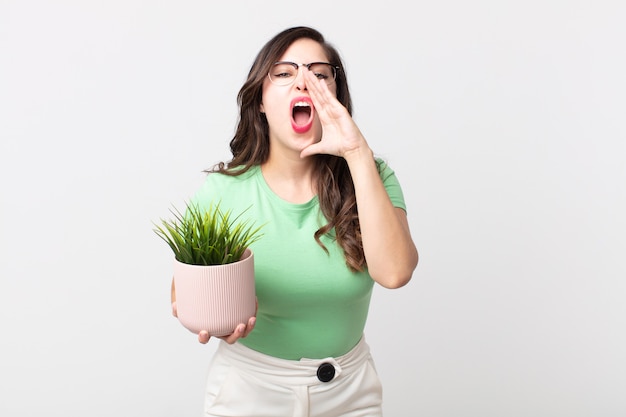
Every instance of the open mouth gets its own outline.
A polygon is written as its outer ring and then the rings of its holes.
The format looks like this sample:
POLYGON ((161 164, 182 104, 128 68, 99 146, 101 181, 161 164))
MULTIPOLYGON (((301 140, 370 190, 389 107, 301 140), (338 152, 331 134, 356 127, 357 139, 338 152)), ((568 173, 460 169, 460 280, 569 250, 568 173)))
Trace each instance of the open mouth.
POLYGON ((313 121, 313 108, 311 100, 307 97, 300 97, 292 100, 291 107, 291 116, 292 128, 298 133, 302 133, 306 132, 311 128, 313 121))
POLYGON ((295 104, 292 110, 292 117, 294 121, 297 125, 302 125, 306 124, 309 120, 311 115, 311 108, 309 103, 300 101, 295 104))

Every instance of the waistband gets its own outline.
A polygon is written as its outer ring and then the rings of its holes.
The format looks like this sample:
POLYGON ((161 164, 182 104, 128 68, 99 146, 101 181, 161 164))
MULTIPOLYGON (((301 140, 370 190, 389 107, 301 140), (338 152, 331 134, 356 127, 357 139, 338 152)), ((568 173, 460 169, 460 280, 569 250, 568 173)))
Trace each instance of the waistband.
POLYGON ((313 359, 289 360, 273 357, 251 349, 239 343, 231 345, 221 340, 215 355, 220 355, 241 372, 250 374, 258 378, 271 379, 277 384, 300 385, 312 386, 329 382, 344 374, 349 374, 358 368, 370 358, 370 349, 363 336, 355 347, 345 354, 338 357, 329 357, 321 359, 313 359))

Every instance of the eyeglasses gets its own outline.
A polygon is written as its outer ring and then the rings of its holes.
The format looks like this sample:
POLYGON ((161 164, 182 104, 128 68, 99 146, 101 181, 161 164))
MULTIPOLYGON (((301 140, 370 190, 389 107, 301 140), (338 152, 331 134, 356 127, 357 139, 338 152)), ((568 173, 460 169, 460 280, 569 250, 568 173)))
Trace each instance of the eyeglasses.
POLYGON ((332 85, 336 78, 337 70, 340 68, 329 63, 317 62, 299 65, 295 63, 286 61, 281 61, 275 63, 269 71, 268 76, 271 82, 277 85, 284 86, 292 84, 296 79, 300 67, 307 67, 317 78, 325 81, 327 85, 332 85))

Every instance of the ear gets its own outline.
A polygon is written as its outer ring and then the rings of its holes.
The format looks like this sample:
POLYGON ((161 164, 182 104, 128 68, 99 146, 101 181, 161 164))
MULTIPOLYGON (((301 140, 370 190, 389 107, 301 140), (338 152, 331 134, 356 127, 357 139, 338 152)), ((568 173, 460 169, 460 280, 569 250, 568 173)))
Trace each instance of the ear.
POLYGON ((260 109, 259 107, 261 113, 265 113, 263 103, 261 103, 260 105, 260 109))

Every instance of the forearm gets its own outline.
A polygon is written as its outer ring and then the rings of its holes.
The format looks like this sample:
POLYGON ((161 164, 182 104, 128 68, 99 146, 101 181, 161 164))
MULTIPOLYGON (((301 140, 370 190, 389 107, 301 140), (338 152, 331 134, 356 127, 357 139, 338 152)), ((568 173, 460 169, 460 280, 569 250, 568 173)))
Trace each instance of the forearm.
POLYGON ((344 155, 350 169, 354 184, 363 246, 369 272, 373 279, 381 285, 388 288, 398 288, 408 283, 418 262, 418 254, 412 238, 404 210, 394 207, 381 180, 371 149, 365 145, 344 155))

